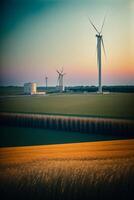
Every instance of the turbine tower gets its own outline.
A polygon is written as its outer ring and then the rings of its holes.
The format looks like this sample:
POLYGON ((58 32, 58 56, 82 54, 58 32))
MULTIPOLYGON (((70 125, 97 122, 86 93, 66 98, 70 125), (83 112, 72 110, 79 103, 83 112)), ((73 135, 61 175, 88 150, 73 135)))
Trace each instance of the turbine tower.
POLYGON ((46 90, 48 86, 48 77, 46 75, 45 79, 46 85, 46 90))
POLYGON ((104 26, 105 20, 105 16, 102 24, 101 29, 99 32, 98 30, 95 26, 90 19, 89 17, 89 20, 90 22, 93 27, 97 33, 96 35, 97 41, 97 57, 98 73, 98 92, 101 93, 102 93, 102 70, 101 55, 101 50, 102 48, 100 47, 103 47, 103 49, 105 56, 106 56, 104 44, 103 38, 102 33, 101 35, 104 26))
POLYGON ((62 70, 56 70, 58 74, 58 83, 59 91, 62 92, 63 92, 63 79, 65 74, 63 70, 63 67, 62 70))

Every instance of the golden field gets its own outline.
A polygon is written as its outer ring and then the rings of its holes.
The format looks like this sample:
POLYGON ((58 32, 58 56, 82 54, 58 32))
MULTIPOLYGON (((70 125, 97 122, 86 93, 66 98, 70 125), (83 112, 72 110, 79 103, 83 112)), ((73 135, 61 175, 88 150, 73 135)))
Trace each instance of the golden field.
POLYGON ((73 144, 69 144, 37 146, 20 147, 0 148, 0 191, 2 196, 6 199, 16 198, 17 199, 64 199, 117 199, 132 199, 134 184, 134 139, 129 140, 122 140, 99 142, 90 142, 73 144))

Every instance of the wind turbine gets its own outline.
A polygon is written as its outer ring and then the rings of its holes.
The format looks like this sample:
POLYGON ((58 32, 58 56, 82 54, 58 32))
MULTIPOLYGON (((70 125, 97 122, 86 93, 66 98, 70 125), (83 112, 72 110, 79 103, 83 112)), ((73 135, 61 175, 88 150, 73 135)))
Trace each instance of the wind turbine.
POLYGON ((101 56, 101 47, 103 47, 103 49, 105 56, 106 56, 104 43, 102 33, 101 35, 104 25, 106 16, 105 15, 101 28, 99 32, 98 30, 95 26, 90 19, 89 17, 89 20, 91 24, 95 30, 97 34, 96 33, 97 43, 97 57, 98 73, 98 92, 101 93, 102 93, 102 71, 101 73, 102 69, 101 71, 102 68, 101 59, 102 61, 101 56))
POLYGON ((48 77, 46 75, 45 79, 46 85, 46 90, 48 86, 48 77))
POLYGON ((63 79, 65 74, 63 68, 61 69, 63 70, 56 70, 58 74, 58 83, 59 91, 62 92, 63 92, 63 79))

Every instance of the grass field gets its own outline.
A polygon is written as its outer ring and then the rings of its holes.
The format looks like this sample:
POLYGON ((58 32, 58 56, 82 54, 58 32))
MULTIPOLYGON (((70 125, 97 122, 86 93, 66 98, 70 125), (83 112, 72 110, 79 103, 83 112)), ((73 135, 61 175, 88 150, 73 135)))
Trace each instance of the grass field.
POLYGON ((0 98, 0 112, 13 112, 34 113, 44 113, 57 114, 83 116, 98 116, 105 117, 126 118, 134 118, 134 111, 133 106, 134 98, 134 94, 122 93, 116 93, 112 94, 112 93, 107 95, 87 94, 64 95, 51 95, 42 97, 38 96, 34 96, 10 97, 0 98))
POLYGON ((99 200, 106 199, 133 199, 134 177, 134 140, 120 140, 116 141, 99 142, 56 145, 25 147, 3 148, 0 149, 0 186, 1 198, 3 194, 4 199, 37 199, 74 200, 85 199, 83 200, 95 199, 99 200))

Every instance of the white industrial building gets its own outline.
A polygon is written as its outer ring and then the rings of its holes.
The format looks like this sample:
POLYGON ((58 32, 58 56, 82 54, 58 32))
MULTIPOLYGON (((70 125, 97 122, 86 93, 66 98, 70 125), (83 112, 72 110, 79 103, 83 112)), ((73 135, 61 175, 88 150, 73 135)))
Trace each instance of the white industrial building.
POLYGON ((36 83, 34 83, 28 82, 30 83, 25 83, 24 86, 24 94, 31 95, 36 94, 37 93, 36 88, 37 87, 36 83))

